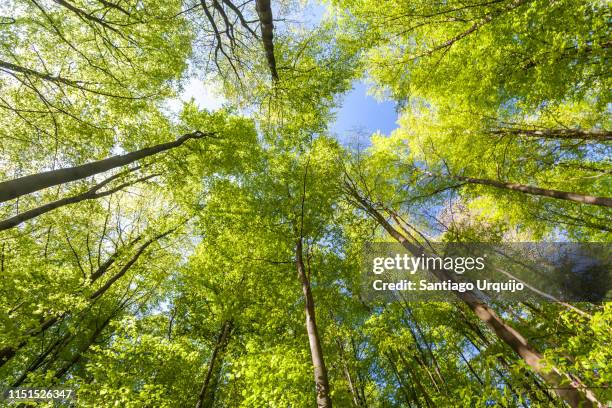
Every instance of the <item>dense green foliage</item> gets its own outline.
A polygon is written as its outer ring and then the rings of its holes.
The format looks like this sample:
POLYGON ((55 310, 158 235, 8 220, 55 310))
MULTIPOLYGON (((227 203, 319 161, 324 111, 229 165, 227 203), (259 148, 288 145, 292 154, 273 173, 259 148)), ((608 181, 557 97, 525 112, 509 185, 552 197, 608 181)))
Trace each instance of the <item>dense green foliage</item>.
POLYGON ((604 1, 499 0, 476 2, 333 0, 324 5, 329 12, 316 25, 299 22, 300 2, 273 3, 275 76, 261 36, 264 0, 235 4, 229 0, 192 3, 173 0, 11 0, 0 6, 0 191, 11 180, 90 163, 165 143, 196 131, 203 135, 131 163, 42 188, 0 203, 0 219, 5 220, 57 201, 54 207, 0 232, 0 387, 74 387, 79 407, 306 407, 310 406, 365 407, 559 407, 576 404, 554 390, 575 390, 585 404, 612 401, 612 308, 609 303, 492 302, 487 306, 542 354, 542 371, 538 371, 464 302, 372 302, 363 296, 361 263, 366 243, 395 241, 379 217, 417 242, 612 241, 612 124, 610 120, 610 6, 604 1), (373 134, 365 147, 339 144, 329 129, 344 94, 357 80, 369 81, 373 94, 396 102, 399 127, 389 135, 373 134), (225 107, 210 112, 190 100, 171 110, 186 83, 195 76, 223 94, 225 107), (561 383, 550 380, 547 370, 566 379, 561 383))

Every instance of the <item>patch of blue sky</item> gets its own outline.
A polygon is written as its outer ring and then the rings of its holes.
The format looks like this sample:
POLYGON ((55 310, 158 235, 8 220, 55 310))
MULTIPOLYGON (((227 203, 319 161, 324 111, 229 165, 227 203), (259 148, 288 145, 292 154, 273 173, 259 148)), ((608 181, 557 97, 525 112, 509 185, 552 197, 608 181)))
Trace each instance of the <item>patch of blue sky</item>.
POLYGON ((335 113, 335 120, 330 124, 329 129, 332 134, 343 144, 364 143, 368 144, 370 136, 375 133, 380 133, 388 136, 392 131, 398 127, 397 122, 398 117, 395 102, 388 100, 380 101, 368 94, 368 85, 361 81, 356 81, 353 85, 353 89, 345 95, 335 113))

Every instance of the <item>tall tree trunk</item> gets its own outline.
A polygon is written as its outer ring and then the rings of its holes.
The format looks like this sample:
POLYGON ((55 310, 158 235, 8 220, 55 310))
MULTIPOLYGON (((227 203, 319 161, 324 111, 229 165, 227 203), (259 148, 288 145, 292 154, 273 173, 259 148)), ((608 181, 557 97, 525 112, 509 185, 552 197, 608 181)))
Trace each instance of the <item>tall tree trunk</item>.
POLYGON ((343 370, 344 375, 355 406, 360 408, 365 406, 365 403, 362 401, 358 391, 355 385, 355 382, 351 374, 349 366, 346 357, 343 342, 340 338, 337 338, 336 341, 340 352, 340 356, 342 364, 343 370))
MULTIPOLYGON (((517 405, 520 401, 520 403, 523 408, 531 408, 525 401, 524 397, 513 387, 511 379, 513 377, 504 374, 502 370, 494 366, 493 368, 494 370, 502 381, 508 388, 510 392, 515 398, 517 405)), ((534 402, 542 402, 538 397, 534 402)), ((526 390, 529 390, 529 387, 526 387, 526 390)), ((524 381, 522 386, 525 386, 524 381)), ((465 358, 463 356, 464 360, 465 362, 465 358)), ((531 393, 530 396, 531 399, 531 393)))
POLYGON ((143 158, 180 146, 187 141, 191 139, 199 139, 205 137, 210 137, 214 133, 204 133, 199 131, 195 131, 184 135, 174 141, 156 145, 123 155, 114 156, 109 158, 77 166, 38 173, 6 181, 0 183, 0 203, 9 200, 46 188, 85 178, 115 168, 129 164, 143 158))
MULTIPOLYGON (((408 329, 413 339, 415 348, 417 349, 418 355, 413 357, 416 362, 425 370, 429 377, 437 392, 440 392, 440 387, 439 389, 438 383, 429 369, 430 365, 427 357, 424 352, 424 350, 420 343, 420 340, 418 339, 414 330, 411 326, 410 322, 406 321, 405 318, 401 318, 402 321, 408 329)), ((426 342, 424 338, 424 342, 426 342)))
POLYGON ((117 273, 112 276, 99 288, 93 293, 89 296, 89 300, 92 301, 98 298, 104 294, 117 280, 124 276, 134 263, 136 263, 139 258, 151 244, 161 239, 175 231, 178 228, 174 228, 169 230, 150 239, 144 243, 132 257, 117 273))
MULTIPOLYGON (((406 302, 403 302, 403 308, 408 312, 411 321, 414 325, 420 337, 424 342, 438 378, 444 387, 447 394, 448 392, 448 388, 445 380, 441 372, 441 370, 430 343, 427 339, 418 321, 411 308, 407 304, 406 302)), ((418 342, 411 327, 408 325, 415 341, 418 342)))
POLYGON ((491 186, 498 188, 522 192, 527 194, 536 195, 560 199, 578 202, 588 204, 608 207, 612 207, 612 198, 600 197, 550 189, 546 189, 522 184, 497 181, 498 180, 484 179, 460 176, 451 176, 453 179, 470 183, 491 186))
MULTIPOLYGON (((476 315, 483 322, 493 331, 498 338, 506 344, 517 354, 554 389, 557 394, 573 407, 598 407, 603 406, 592 392, 574 379, 561 373, 556 367, 548 369, 542 355, 531 346, 524 337, 513 328, 507 324, 489 307, 471 291, 454 292, 476 315)), ((388 222, 385 217, 364 198, 359 193, 353 185, 347 185, 352 196, 369 215, 374 219, 395 239, 409 252, 415 256, 431 252, 416 242, 411 242, 388 222)), ((451 281, 456 282, 453 272, 443 269, 434 269, 430 272, 441 281, 451 281)))
POLYGON ((316 397, 317 407, 322 408, 332 407, 332 403, 330 397, 330 393, 327 370, 325 365, 321 343, 318 332, 315 315, 315 306, 308 278, 303 261, 302 237, 297 241, 296 248, 296 266, 299 280, 302 287, 305 303, 306 325, 308 336, 312 361, 314 369, 314 377, 316 389, 316 397))
POLYGON ((266 56, 266 58, 272 78, 274 81, 278 80, 278 75, 276 67, 276 62, 274 54, 273 31, 273 17, 270 4, 270 0, 256 0, 255 3, 258 16, 260 21, 262 40, 266 56))
MULTIPOLYGON (((27 340, 23 340, 14 347, 9 346, 4 348, 0 350, 0 368, 9 361, 15 356, 17 352, 27 344, 27 340)), ((41 333, 42 333, 55 324, 55 323, 63 318, 64 314, 53 316, 46 320, 39 326, 31 330, 26 333, 26 337, 29 338, 34 337, 41 333)))
POLYGON ((468 359, 466 358, 461 350, 461 348, 457 346, 455 346, 456 349, 460 357, 464 362, 472 374, 482 386, 484 386, 484 382, 472 366, 468 359))
POLYGON ((417 406, 420 406, 417 395, 413 388, 409 389, 402 379, 400 374, 395 363, 395 359, 391 353, 392 352, 387 352, 386 354, 389 365, 391 368, 394 375, 408 407, 412 406, 411 402, 415 402, 417 406))
POLYGON ((574 139, 595 141, 599 142, 612 140, 612 132, 607 130, 603 130, 596 129, 592 130, 572 129, 543 129, 539 130, 510 128, 502 128, 492 131, 493 134, 500 135, 510 135, 534 138, 571 140, 574 139))
MULTIPOLYGON (((365 387, 367 381, 362 374, 361 370, 357 369, 356 372, 356 379, 359 386, 357 390, 359 395, 360 395, 360 399, 363 403, 364 407, 368 407, 368 401, 366 396, 365 387)), ((356 345, 353 337, 351 335, 350 339, 351 351, 351 356, 355 361, 359 361, 358 353, 358 349, 356 345)))
POLYGON ((117 259, 121 252, 127 248, 131 248, 133 245, 142 240, 143 236, 144 235, 140 235, 132 240, 125 246, 122 249, 122 251, 117 250, 106 259, 95 271, 90 274, 90 284, 94 283, 107 272, 117 259))
MULTIPOLYGON (((531 399, 537 402, 542 402, 539 395, 537 393, 533 388, 531 383, 534 383, 538 387, 541 392, 553 406, 558 405, 561 403, 551 392, 550 390, 543 387, 542 386, 539 379, 533 371, 529 370, 524 370, 524 377, 519 380, 521 384, 529 394, 531 399)), ((473 324, 463 312, 462 308, 456 308, 462 320, 468 328, 466 329, 460 329, 460 331, 470 344, 481 354, 482 349, 479 345, 479 340, 485 347, 489 347, 491 344, 489 340, 480 329, 478 326, 473 324), (478 338, 472 338, 471 333, 476 335, 478 338)), ((502 356, 497 356, 497 359, 507 372, 511 372, 512 368, 506 358, 502 356)))
POLYGON ((217 361, 222 358, 224 350, 228 343, 232 328, 232 322, 226 319, 218 335, 202 386, 199 393, 196 408, 211 408, 214 403, 214 389, 217 385, 213 377, 218 377, 220 368, 220 362, 217 361), (214 381, 214 385, 210 383, 214 381))
POLYGON ((397 354, 400 360, 404 366, 407 373, 408 373, 408 377, 412 379, 412 383, 416 384, 415 393, 418 388, 419 393, 422 395, 425 400, 427 407, 431 408, 435 406, 425 387, 422 384, 420 380, 418 375, 412 370, 410 365, 401 352, 398 349, 397 354))
POLYGON ((97 184, 85 192, 48 203, 44 205, 31 209, 4 220, 0 221, 0 231, 6 230, 58 208, 63 206, 72 204, 87 200, 95 199, 107 196, 134 184, 151 178, 157 176, 157 174, 147 176, 131 182, 127 182, 104 192, 97 191, 117 176, 113 176, 97 184))

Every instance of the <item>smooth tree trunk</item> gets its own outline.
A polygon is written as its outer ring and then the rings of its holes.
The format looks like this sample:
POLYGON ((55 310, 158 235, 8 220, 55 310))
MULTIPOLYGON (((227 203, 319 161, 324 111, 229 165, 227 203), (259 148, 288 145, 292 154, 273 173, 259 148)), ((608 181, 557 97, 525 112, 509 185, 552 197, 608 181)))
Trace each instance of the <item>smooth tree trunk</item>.
POLYGON ((430 369, 430 364, 422 346, 421 347, 420 341, 417 337, 415 332, 410 323, 402 319, 412 336, 418 355, 413 358, 423 369, 427 374, 437 393, 441 391, 437 381, 434 377, 430 369))
POLYGON ((306 273, 303 257, 302 238, 297 241, 296 248, 296 266, 299 280, 301 284, 305 303, 306 327, 308 336, 312 361, 314 369, 314 376, 316 391, 316 402, 318 408, 327 408, 332 406, 327 370, 325 365, 321 343, 316 323, 314 297, 313 298, 308 277, 306 273))
POLYGON ((38 173, 6 181, 0 183, 0 203, 9 200, 50 187, 81 179, 132 163, 136 161, 180 146, 187 141, 191 139, 198 139, 206 137, 211 137, 214 133, 204 133, 199 131, 195 131, 184 135, 174 141, 160 144, 122 155, 115 156, 105 159, 77 166, 38 173))
POLYGON ((273 25, 273 16, 270 3, 270 0, 256 0, 255 3, 257 13, 260 21, 262 40, 267 61, 273 81, 278 80, 278 76, 274 52, 273 33, 274 26, 273 25))
POLYGON ((401 391, 406 403, 408 407, 413 407, 412 403, 416 404, 419 408, 421 405, 416 394, 416 392, 412 386, 409 387, 402 378, 396 365, 397 360, 394 356, 390 350, 386 354, 389 366, 393 373, 399 386, 399 390, 401 391))
POLYGON ((143 239, 143 235, 141 235, 130 241, 127 245, 120 250, 117 250, 106 259, 96 270, 91 273, 89 278, 90 282, 90 285, 94 283, 110 269, 121 253, 127 249, 131 248, 137 243, 143 239))
POLYGON ((221 366, 220 360, 229 340, 232 328, 232 322, 226 319, 218 335, 209 364, 208 365, 206 375, 198 396, 198 398, 195 408, 211 408, 214 403, 214 395, 217 381, 212 377, 218 377, 221 366))
MULTIPOLYGON (((29 338, 35 337, 44 332, 56 323, 61 320, 71 312, 66 311, 62 313, 51 317, 42 322, 39 326, 25 333, 26 339, 22 341, 15 346, 11 346, 0 349, 0 368, 13 358, 20 349, 27 345, 29 338)), ((88 299, 91 303, 103 295, 111 286, 125 274, 151 244, 175 231, 176 227, 152 238, 144 243, 125 265, 98 289, 89 295, 88 299)), ((98 270, 92 275, 91 284, 100 277, 108 270, 113 263, 116 257, 112 255, 106 262, 102 264, 98 270)))
MULTIPOLYGON (((58 380, 65 376, 73 366, 79 362, 84 356, 106 328, 107 328, 111 321, 123 311, 124 311, 130 300, 129 298, 120 303, 120 305, 112 311, 106 319, 100 323, 96 323, 96 327, 85 343, 80 346, 74 355, 63 364, 55 373, 53 377, 58 380)), ((31 364, 12 387, 19 387, 27 377, 28 373, 32 372, 41 366, 47 356, 53 351, 53 355, 47 363, 47 367, 55 361, 62 350, 76 337, 83 337, 85 333, 71 333, 69 332, 56 340, 52 346, 48 348, 46 352, 37 358, 33 364, 31 364)))
POLYGON ((608 207, 612 207, 612 198, 604 197, 600 197, 577 193, 536 187, 517 183, 503 182, 497 180, 476 178, 460 176, 451 176, 453 179, 473 184, 477 184, 495 187, 501 189, 516 191, 528 194, 572 201, 581 203, 608 207))
POLYGON ((573 129, 542 129, 538 130, 530 129, 508 128, 503 128, 492 131, 493 134, 498 135, 510 135, 531 138, 571 140, 586 140, 598 142, 608 141, 612 140, 612 131, 596 129, 591 130, 573 129))
POLYGON ((408 375, 408 377, 415 386, 415 394, 418 389, 418 393, 423 396, 427 407, 432 408, 436 406, 431 399, 427 390, 423 385, 420 380, 418 375, 412 370, 409 363, 400 351, 397 351, 397 355, 404 366, 408 375))
MULTIPOLYGON (((543 356, 529 344, 527 340, 517 331, 506 323, 486 304, 471 291, 454 292, 475 314, 478 318, 490 328, 496 336, 522 358, 524 362, 540 375, 557 394, 571 406, 577 408, 599 407, 603 406, 592 392, 575 379, 563 374, 554 367, 547 368, 543 356)), ((411 242, 390 224, 384 216, 356 191, 353 185, 348 185, 349 190, 352 196, 371 217, 375 220, 396 240, 409 252, 414 256, 419 256, 431 252, 419 244, 411 242)), ((434 269, 430 272, 441 281, 451 281, 456 282, 453 272, 443 269, 434 269)))
MULTIPOLYGON (((469 318, 463 312, 462 308, 457 307, 456 310, 462 321, 466 325, 460 331, 467 341, 480 353, 482 352, 482 347, 488 347, 492 344, 477 325, 473 324, 469 318), (476 336, 474 339, 472 335, 476 336)), ((556 400, 549 389, 542 387, 539 379, 533 371, 523 371, 524 377, 519 380, 521 385, 525 389, 532 400, 538 402, 542 402, 540 396, 533 387, 534 384, 553 406, 556 400)), ((497 356, 497 360, 508 373, 512 371, 511 366, 507 359, 502 356, 497 356)), ((501 378, 502 374, 496 369, 501 378)))
POLYGON ((114 179, 116 175, 105 180, 97 184, 85 192, 79 194, 54 201, 32 209, 25 211, 7 219, 0 221, 0 231, 6 230, 17 226, 26 221, 30 220, 53 210, 64 206, 81 202, 87 200, 91 200, 101 198, 110 195, 127 187, 149 179, 158 175, 154 174, 129 182, 124 183, 107 191, 99 192, 99 189, 114 179))
MULTIPOLYGON (((410 320, 414 325, 419 336, 424 342, 435 371, 437 377, 441 383, 448 392, 447 383, 441 372, 441 370, 430 343, 426 337, 422 329, 420 324, 417 319, 410 307, 409 308, 405 301, 403 305, 404 310, 408 313, 410 320)), ((409 328, 415 342, 418 346, 419 342, 412 328, 408 325, 409 328)), ((424 357, 424 361, 428 363, 428 359, 424 357)), ((432 379, 435 386, 436 382, 432 379)))
POLYGON ((365 406, 365 403, 361 400, 361 396, 356 388, 355 381, 352 376, 350 370, 349 365, 346 358, 344 346, 342 341, 338 338, 336 341, 338 348, 340 352, 340 356, 342 364, 343 372, 351 395, 355 406, 360 408, 365 406))

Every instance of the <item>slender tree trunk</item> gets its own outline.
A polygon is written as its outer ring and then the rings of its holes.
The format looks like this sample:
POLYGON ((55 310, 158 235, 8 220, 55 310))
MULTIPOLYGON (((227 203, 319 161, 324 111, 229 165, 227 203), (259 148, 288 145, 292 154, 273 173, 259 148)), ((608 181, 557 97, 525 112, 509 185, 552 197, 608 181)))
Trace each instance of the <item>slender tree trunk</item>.
MULTIPOLYGON (((90 274, 90 285, 94 283, 107 272, 114 263, 119 255, 121 251, 116 251, 105 260, 94 272, 90 274)), ((141 240, 142 240, 143 236, 141 235, 131 241, 127 244, 127 248, 131 248, 135 244, 141 240)))
POLYGON ((411 378, 413 383, 416 384, 416 388, 425 400, 427 407, 431 408, 435 406, 425 387, 422 384, 418 376, 413 371, 410 366, 408 362, 400 351, 398 349, 397 353, 405 368, 409 378, 411 378))
POLYGON ((395 364, 395 360, 392 354, 388 353, 387 356, 388 361, 394 375, 400 387, 399 388, 403 395, 407 405, 409 407, 411 406, 411 402, 415 402, 417 406, 420 406, 419 402, 414 389, 410 390, 408 388, 404 383, 398 370, 395 364))
POLYGON ((338 338, 336 341, 340 352, 340 356, 342 364, 343 370, 344 375, 346 380, 355 406, 360 408, 366 405, 361 401, 361 397, 359 394, 352 376, 350 370, 346 357, 344 347, 342 340, 338 338))
POLYGON ((98 298, 104 294, 117 280, 124 276, 134 263, 136 263, 139 258, 151 244, 175 231, 176 227, 152 238, 144 243, 133 256, 116 274, 112 276, 99 288, 93 293, 89 296, 89 300, 92 301, 98 298))
MULTIPOLYGON (((5 364, 12 358, 16 355, 17 351, 24 347, 27 343, 27 340, 22 340, 17 346, 13 347, 6 347, 0 350, 0 368, 5 364)), ((55 324, 55 323, 63 318, 64 314, 62 314, 46 319, 41 325, 34 329, 27 332, 25 337, 29 338, 34 337, 41 333, 42 333, 55 324)))
POLYGON ((274 53, 273 32, 273 17, 270 4, 270 0, 256 0, 255 3, 258 16, 260 21, 262 40, 266 56, 266 58, 272 78, 274 81, 278 80, 278 75, 276 67, 276 62, 274 53))
MULTIPOLYGON (((516 353, 555 390, 557 394, 573 407, 598 407, 603 406, 592 392, 577 381, 562 373, 554 367, 548 369, 542 355, 534 349, 520 333, 506 323, 489 307, 471 291, 454 292, 476 315, 483 322, 493 331, 498 338, 506 344, 516 353)), ((354 186, 348 186, 354 199, 395 239, 409 252, 415 256, 430 253, 427 249, 416 243, 411 242, 391 225, 374 207, 355 190, 354 186)), ((434 269, 430 272, 441 281, 449 281, 457 282, 452 272, 442 269, 434 269)))
POLYGON ((410 316, 411 321, 413 322, 417 331, 419 335, 424 341, 430 357, 432 361, 436 374, 439 379, 444 387, 446 392, 448 392, 448 388, 445 380, 441 372, 440 367, 431 346, 430 342, 427 340, 423 331, 421 328, 419 323, 410 307, 407 306, 406 302, 404 302, 404 307, 410 316))
MULTIPOLYGON (((509 381, 510 378, 506 375, 505 375, 503 371, 496 367, 494 367, 494 370, 503 382, 508 388, 511 394, 516 398, 516 402, 521 404, 522 408, 531 408, 524 400, 523 396, 514 388, 511 381, 509 381)), ((541 399, 537 398, 535 401, 541 403, 541 399)), ((526 388, 527 392, 530 388, 526 388)))
POLYGON ((467 366, 469 370, 479 383, 484 386, 484 382, 472 366, 468 359, 465 357, 460 347, 455 347, 458 352, 458 354, 467 366))
POLYGON ((536 195, 560 199, 572 201, 599 206, 612 207, 612 198, 604 197, 600 197, 582 194, 551 189, 547 189, 526 185, 515 183, 504 182, 488 179, 484 179, 460 176, 451 176, 453 179, 470 183, 491 186, 502 189, 517 191, 532 195, 536 195))
MULTIPOLYGON (((531 399, 538 402, 542 402, 539 396, 530 383, 534 383, 541 393, 545 396, 552 406, 561 406, 558 404, 566 405, 551 393, 549 389, 543 387, 538 378, 532 370, 524 370, 524 378, 519 380, 521 384, 529 394, 531 399)), ((478 326, 472 324, 467 317, 461 312, 461 316, 469 330, 478 337, 484 346, 484 347, 488 347, 492 344, 484 335, 478 326)), ((473 339, 466 330, 462 330, 461 332, 471 345, 481 354, 482 350, 478 343, 477 339, 473 339)), ((512 372, 513 371, 511 366, 507 359, 502 356, 497 356, 497 359, 503 368, 508 372, 512 372)))
MULTIPOLYGON (((364 407, 368 407, 368 403, 365 391, 365 387, 366 381, 363 376, 360 370, 356 370, 357 384, 358 382, 359 387, 357 390, 364 407)), ((351 353, 352 358, 357 361, 359 360, 358 355, 358 351, 353 337, 350 338, 351 348, 352 352, 351 353)))
POLYGON ((216 384, 210 384, 213 380, 215 369, 220 368, 220 364, 217 359, 221 359, 224 350, 229 340, 232 328, 232 322, 226 319, 218 335, 217 339, 207 370, 204 381, 200 390, 195 408, 212 408, 214 401, 214 388, 216 388, 216 384))
POLYGON ((425 370, 429 377, 437 392, 440 392, 440 389, 436 380, 433 376, 429 367, 429 363, 427 358, 421 345, 419 340, 416 335, 415 331, 413 329, 410 325, 410 322, 405 321, 405 319, 402 319, 404 323, 408 329, 415 343, 415 347, 417 350, 419 355, 414 357, 415 361, 425 370))
POLYGON ((0 231, 6 230, 58 208, 63 206, 72 204, 87 200, 96 199, 110 195, 126 187, 151 178, 157 175, 151 175, 131 182, 127 182, 104 192, 99 192, 97 191, 114 178, 114 176, 96 185, 83 193, 57 200, 21 213, 7 219, 0 221, 0 231))
POLYGON ((356 407, 361 407, 363 406, 360 400, 360 397, 356 390, 349 368, 346 362, 346 361, 343 360, 343 372, 347 381, 348 386, 354 403, 356 407))
POLYGON ((305 304, 306 324, 312 361, 314 368, 314 377, 316 389, 316 399, 318 408, 326 408, 332 406, 327 371, 324 360, 322 348, 316 323, 314 298, 313 297, 303 261, 302 238, 297 241, 296 248, 296 266, 299 280, 301 284, 304 296, 305 304))
POLYGON ((50 187, 81 179, 116 168, 179 146, 191 139, 198 139, 212 136, 212 133, 205 133, 198 131, 184 135, 174 141, 156 145, 123 155, 114 156, 109 158, 77 166, 38 173, 6 181, 0 183, 0 203, 9 200, 50 187))
MULTIPOLYGON (((91 347, 114 318, 124 311, 130 300, 129 298, 120 302, 118 306, 114 308, 105 320, 99 324, 96 321, 96 328, 89 337, 86 343, 81 346, 73 356, 59 369, 54 373, 54 378, 59 380, 77 363, 82 359, 84 355, 91 347)), ((70 340, 68 340, 63 346, 57 349, 56 356, 61 350, 61 348, 68 344, 70 340)), ((74 338, 76 335, 72 333, 71 337, 74 338)), ((47 364, 49 365, 53 360, 47 364)))
POLYGON ((612 140, 612 132, 607 130, 600 130, 596 129, 592 130, 572 129, 548 129, 536 130, 528 129, 504 128, 495 130, 492 133, 496 135, 510 135, 524 137, 550 139, 557 139, 570 140, 574 139, 595 141, 599 142, 612 140))

